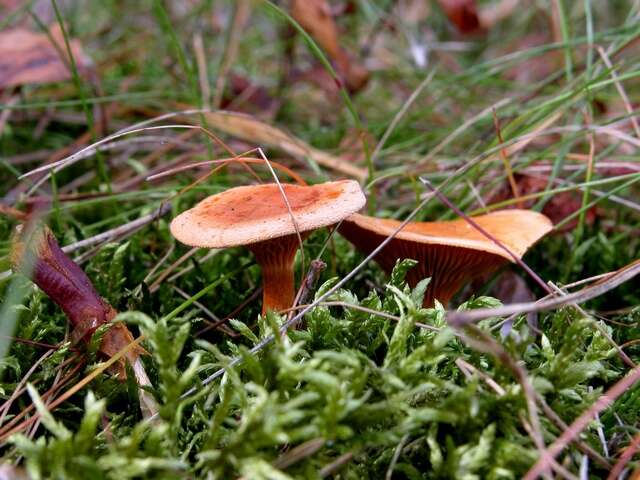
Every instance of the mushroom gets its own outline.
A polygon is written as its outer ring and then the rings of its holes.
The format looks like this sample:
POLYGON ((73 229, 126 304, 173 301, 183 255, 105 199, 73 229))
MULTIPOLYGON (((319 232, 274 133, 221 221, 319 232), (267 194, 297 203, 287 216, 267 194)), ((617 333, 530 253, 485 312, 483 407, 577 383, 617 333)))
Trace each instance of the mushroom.
POLYGON ((188 245, 209 248, 221 248, 237 246, 245 246, 251 250, 262 270, 263 280, 263 315, 269 310, 281 310, 291 307, 294 299, 294 261, 300 240, 305 238, 315 229, 337 223, 362 208, 367 201, 359 184, 351 179, 308 186, 302 186, 286 184, 266 184, 236 187, 204 199, 193 208, 180 214, 171 222, 170 229, 175 238, 188 245))
MULTIPOLYGON (((417 260, 418 264, 407 273, 407 281, 413 287, 423 278, 432 277, 423 301, 425 307, 433 306, 435 298, 446 305, 452 297, 467 281, 486 273, 490 273, 508 261, 515 261, 510 254, 463 219, 457 219, 452 221, 432 222, 410 222, 376 255, 376 260, 387 273, 391 272, 398 259, 409 258, 417 260)), ((552 224, 547 217, 534 211, 513 209, 498 211, 484 215, 472 217, 473 221, 519 258, 538 240, 552 229, 552 224)), ((401 225, 399 221, 354 214, 342 223, 338 231, 360 250, 369 254, 401 225)))

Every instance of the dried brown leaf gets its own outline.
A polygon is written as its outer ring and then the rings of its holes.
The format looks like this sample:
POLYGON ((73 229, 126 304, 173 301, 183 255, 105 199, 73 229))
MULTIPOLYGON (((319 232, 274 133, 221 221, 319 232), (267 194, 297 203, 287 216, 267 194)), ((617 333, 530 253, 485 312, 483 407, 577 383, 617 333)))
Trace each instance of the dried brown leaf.
MULTIPOLYGON (((24 28, 14 28, 0 32, 0 88, 32 84, 42 84, 68 80, 72 77, 63 37, 60 27, 56 25, 51 28, 49 34, 33 32, 24 28)), ((87 72, 90 62, 77 40, 71 40, 70 45, 78 69, 81 74, 87 72)))

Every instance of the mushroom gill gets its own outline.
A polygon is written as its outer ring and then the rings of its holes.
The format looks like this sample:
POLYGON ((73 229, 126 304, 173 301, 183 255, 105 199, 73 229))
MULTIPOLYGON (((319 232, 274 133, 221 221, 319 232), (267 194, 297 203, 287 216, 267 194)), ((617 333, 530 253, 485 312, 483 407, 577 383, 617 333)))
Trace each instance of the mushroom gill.
MULTIPOLYGON (((424 306, 433 306, 435 298, 446 305, 457 291, 469 280, 493 271, 513 259, 510 254, 463 219, 441 222, 410 222, 378 254, 374 260, 389 274, 398 259, 411 258, 419 263, 407 273, 407 281, 413 287, 423 278, 432 277, 424 298, 424 306)), ((505 210, 474 217, 474 221, 517 257, 522 257, 529 247, 552 229, 552 223, 543 215, 529 210, 505 210)), ((365 254, 369 254, 399 227, 401 222, 356 214, 343 221, 339 232, 365 254)))

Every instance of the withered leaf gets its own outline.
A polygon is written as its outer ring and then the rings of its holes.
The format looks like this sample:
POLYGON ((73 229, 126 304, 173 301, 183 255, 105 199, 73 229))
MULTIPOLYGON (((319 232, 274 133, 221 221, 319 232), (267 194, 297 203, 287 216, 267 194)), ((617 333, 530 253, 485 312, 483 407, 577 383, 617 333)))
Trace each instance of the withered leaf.
MULTIPOLYGON (((13 268, 27 276, 62 309, 74 328, 73 337, 77 340, 88 342, 97 328, 112 321, 117 313, 113 307, 100 296, 82 269, 62 251, 52 232, 46 226, 36 229, 28 235, 20 226, 12 242, 11 261, 13 268)), ((125 325, 117 323, 104 333, 99 351, 108 357, 112 356, 133 341, 133 337, 125 325)), ((137 346, 128 352, 127 359, 133 363, 144 350, 137 346)), ((119 361, 115 369, 120 378, 126 378, 124 361, 119 361)))
MULTIPOLYGON (((60 27, 56 25, 50 29, 49 34, 33 32, 25 28, 14 28, 0 32, 0 88, 4 88, 30 84, 42 84, 68 80, 72 77, 63 37, 60 27)), ((71 40, 70 45, 78 70, 82 74, 87 72, 90 62, 77 40, 71 40)))

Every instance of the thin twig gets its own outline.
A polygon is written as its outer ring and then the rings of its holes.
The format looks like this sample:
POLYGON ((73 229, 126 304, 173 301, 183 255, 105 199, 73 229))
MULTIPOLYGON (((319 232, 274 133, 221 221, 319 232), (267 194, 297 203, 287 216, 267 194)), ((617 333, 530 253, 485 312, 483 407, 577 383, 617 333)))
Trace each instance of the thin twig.
POLYGON ((517 303, 494 308, 485 308, 459 312, 455 311, 448 311, 446 315, 449 322, 453 325, 462 325, 478 321, 486 318, 550 310, 566 305, 577 303, 582 303, 597 297, 613 289, 640 274, 640 259, 616 271, 605 280, 563 297, 547 299, 535 302, 517 303))
POLYGON ((390 463, 385 475, 385 480, 392 480, 393 475, 393 471, 396 465, 401 453, 409 438, 409 434, 405 434, 397 445, 390 463))
POLYGON ((640 381, 640 366, 635 368, 627 375, 617 382, 602 395, 566 429, 558 439, 551 444, 547 450, 547 455, 541 457, 529 470, 523 480, 533 480, 539 477, 548 467, 549 457, 554 458, 572 441, 584 430, 597 414, 603 411, 611 405, 615 400, 638 382, 640 381))
POLYGON ((635 436, 628 445, 622 453, 610 472, 606 480, 616 480, 622 478, 622 473, 624 469, 638 451, 640 451, 640 432, 635 435, 635 436))
POLYGON ((136 231, 150 223, 167 214, 171 209, 171 205, 167 203, 162 203, 159 208, 148 214, 137 219, 101 233, 92 237, 70 244, 62 248, 63 252, 67 253, 71 253, 79 249, 103 243, 112 241, 125 235, 130 234, 136 231))

